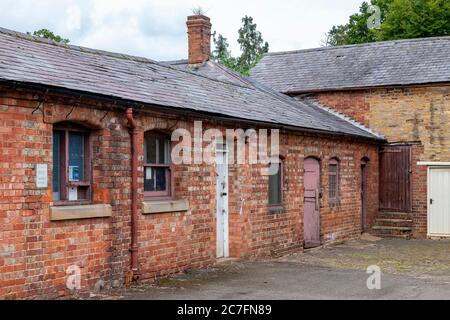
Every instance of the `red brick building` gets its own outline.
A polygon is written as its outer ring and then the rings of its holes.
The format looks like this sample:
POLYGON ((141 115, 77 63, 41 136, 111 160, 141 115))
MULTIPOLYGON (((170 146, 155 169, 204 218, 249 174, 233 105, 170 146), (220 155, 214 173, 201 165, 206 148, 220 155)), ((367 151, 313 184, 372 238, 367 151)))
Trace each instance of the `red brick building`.
MULTIPOLYGON (((149 280, 188 269, 208 266, 225 257, 250 258, 281 255, 308 247, 355 238, 371 226, 378 209, 378 153, 384 139, 361 125, 314 104, 293 99, 233 73, 210 61, 210 21, 204 16, 189 17, 189 63, 160 63, 147 59, 59 44, 4 29, 0 29, 0 299, 53 298, 96 288, 124 285, 134 280, 149 280), (171 139, 172 132, 182 129, 193 137, 197 121, 202 121, 203 131, 213 128, 225 134, 226 129, 280 130, 280 170, 270 176, 263 174, 264 164, 172 163, 170 153, 175 143, 171 139)), ((231 150, 220 144, 214 151, 224 159, 231 150)), ((253 152, 248 141, 243 147, 248 158, 253 152)))
POLYGON ((384 42, 274 53, 267 54, 251 73, 254 79, 282 93, 326 107, 361 123, 384 136, 388 142, 382 149, 380 155, 380 211, 373 232, 381 235, 408 236, 412 233, 415 237, 446 237, 450 236, 450 81, 450 37, 438 37, 384 42))

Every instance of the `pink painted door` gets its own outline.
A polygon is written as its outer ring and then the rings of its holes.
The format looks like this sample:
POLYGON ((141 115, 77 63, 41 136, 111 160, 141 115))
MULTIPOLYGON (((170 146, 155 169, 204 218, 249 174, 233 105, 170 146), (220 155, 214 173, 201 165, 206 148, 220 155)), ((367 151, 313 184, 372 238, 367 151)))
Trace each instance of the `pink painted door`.
POLYGON ((319 213, 320 205, 320 166, 319 161, 313 158, 307 158, 304 163, 305 174, 304 177, 304 186, 305 190, 304 195, 304 232, 305 248, 310 248, 320 246, 320 211, 319 213))

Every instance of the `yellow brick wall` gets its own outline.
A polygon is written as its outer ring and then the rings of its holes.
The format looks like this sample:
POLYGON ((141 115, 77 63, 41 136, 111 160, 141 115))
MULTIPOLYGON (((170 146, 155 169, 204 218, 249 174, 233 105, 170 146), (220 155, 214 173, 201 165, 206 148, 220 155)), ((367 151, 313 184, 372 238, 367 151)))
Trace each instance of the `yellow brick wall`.
POLYGON ((420 161, 450 161, 450 85, 435 86, 409 87, 390 89, 374 89, 362 91, 355 91, 324 93, 316 95, 320 102, 333 108, 367 125, 372 129, 385 135, 390 143, 399 142, 420 142, 424 148, 424 153, 420 161))
POLYGON ((424 147, 424 160, 429 161, 446 161, 450 160, 450 86, 442 86, 440 87, 426 87, 402 89, 386 89, 372 90, 366 97, 366 102, 370 105, 369 118, 369 126, 385 135, 389 142, 420 141, 424 147))

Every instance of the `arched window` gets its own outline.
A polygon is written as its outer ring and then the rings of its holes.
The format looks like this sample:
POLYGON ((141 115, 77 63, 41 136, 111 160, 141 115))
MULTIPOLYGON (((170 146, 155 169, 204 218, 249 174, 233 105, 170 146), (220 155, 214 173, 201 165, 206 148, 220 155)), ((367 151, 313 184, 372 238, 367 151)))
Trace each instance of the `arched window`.
POLYGON ((167 136, 157 132, 149 131, 145 133, 144 140, 144 196, 148 198, 162 197, 162 198, 171 196, 171 177, 170 138, 167 136))
POLYGON ((330 160, 329 165, 329 201, 333 203, 337 202, 339 198, 339 185, 340 181, 339 176, 339 164, 338 159, 334 158, 330 160))
POLYGON ((52 176, 53 200, 56 205, 68 203, 82 203, 91 201, 91 153, 90 130, 84 127, 70 123, 62 123, 54 125, 53 136, 53 169, 52 176))
POLYGON ((283 201, 283 170, 284 168, 282 159, 281 158, 278 164, 277 163, 278 168, 277 172, 275 174, 269 175, 269 206, 281 206, 283 201))

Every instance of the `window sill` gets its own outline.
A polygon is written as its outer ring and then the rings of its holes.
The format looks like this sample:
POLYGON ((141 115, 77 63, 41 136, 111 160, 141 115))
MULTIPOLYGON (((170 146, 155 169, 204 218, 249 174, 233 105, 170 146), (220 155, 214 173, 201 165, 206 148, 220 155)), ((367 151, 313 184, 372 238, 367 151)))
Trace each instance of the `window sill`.
POLYGON ((270 214, 278 214, 286 212, 286 211, 283 205, 271 205, 273 206, 268 206, 268 210, 270 214))
POLYGON ((330 200, 329 202, 329 206, 332 208, 336 208, 340 206, 340 201, 338 200, 330 200))
POLYGON ((112 209, 111 205, 101 205, 88 205, 66 206, 54 206, 50 208, 50 221, 59 221, 72 220, 89 219, 97 218, 112 217, 112 209))
POLYGON ((188 211, 189 205, 188 200, 158 200, 156 201, 143 201, 143 207, 142 212, 145 216, 145 214, 149 214, 166 213, 173 212, 188 211))

